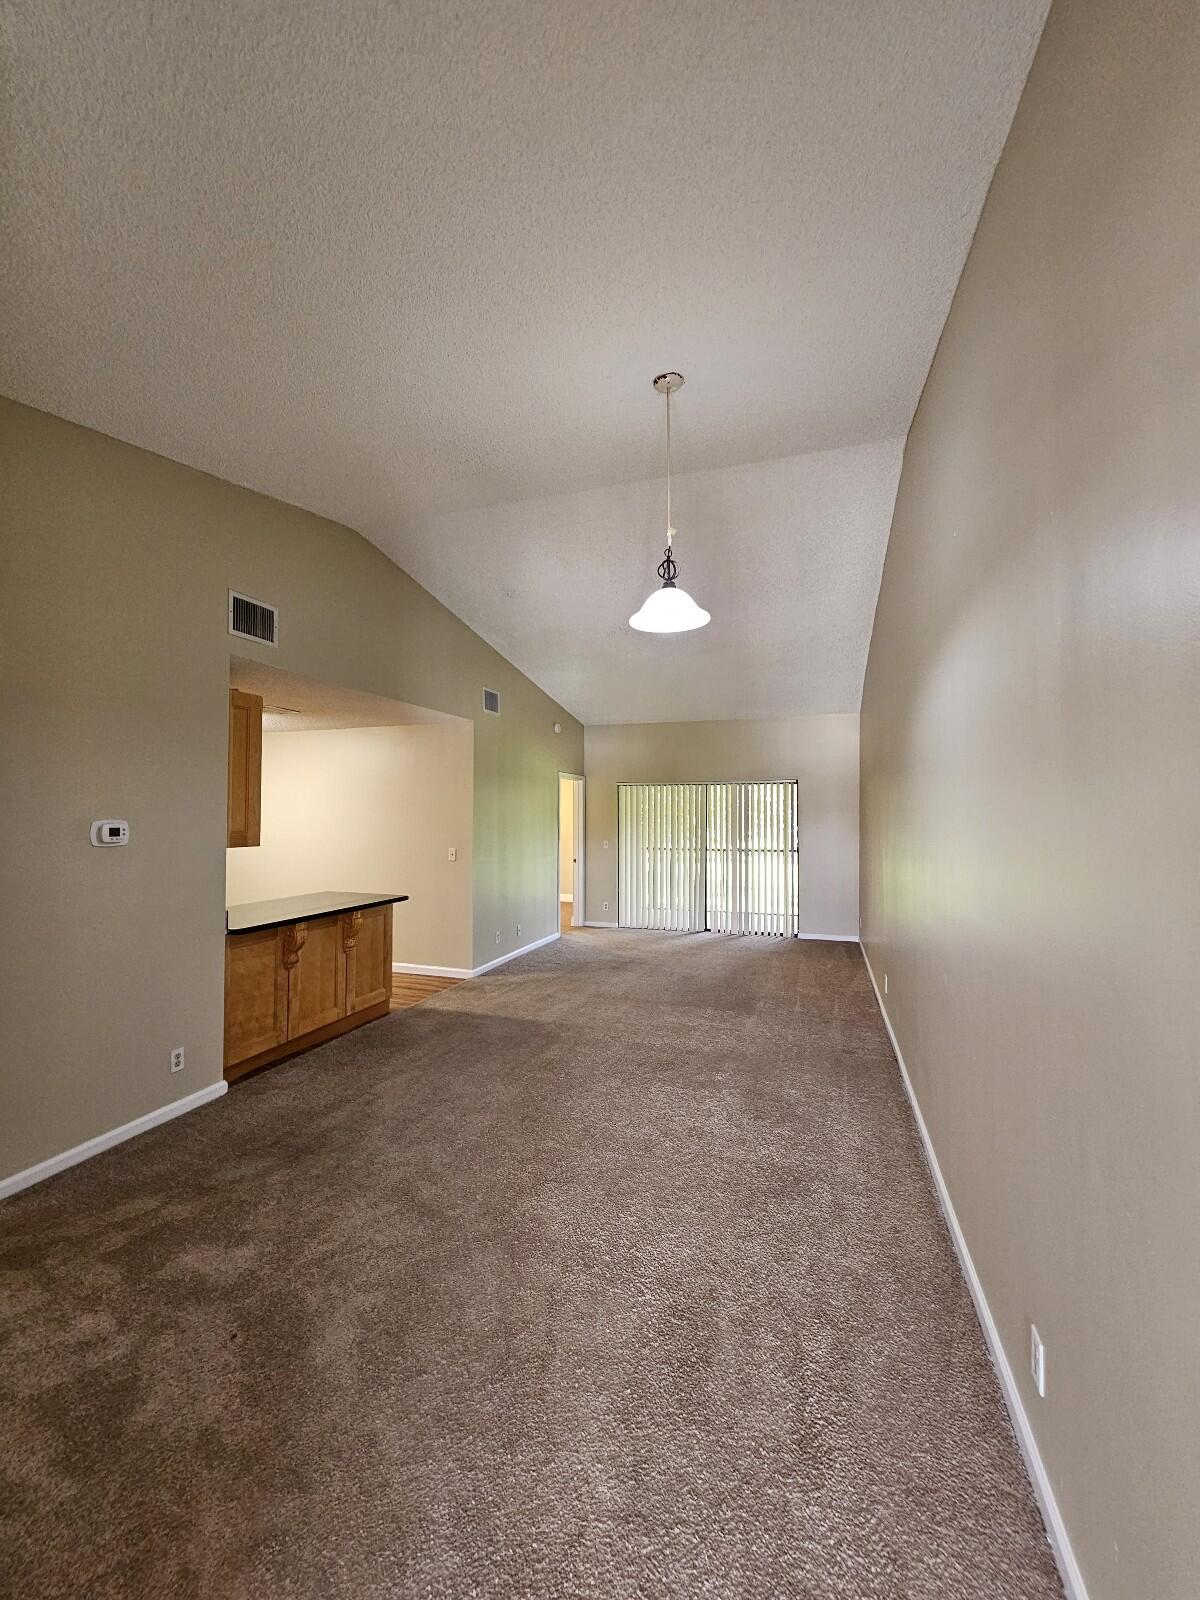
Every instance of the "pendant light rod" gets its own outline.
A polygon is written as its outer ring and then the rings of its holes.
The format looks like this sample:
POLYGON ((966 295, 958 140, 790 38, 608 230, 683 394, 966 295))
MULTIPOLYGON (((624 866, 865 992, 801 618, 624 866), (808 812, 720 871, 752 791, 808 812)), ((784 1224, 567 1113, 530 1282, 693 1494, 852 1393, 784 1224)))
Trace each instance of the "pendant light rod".
POLYGON ((671 508, 671 396, 682 387, 684 382, 683 376, 676 372, 667 372, 657 376, 652 380, 652 385, 656 392, 664 395, 666 400, 666 506, 667 548, 669 553, 675 530, 672 523, 671 508))
POLYGON ((666 395, 666 529, 667 545, 670 549, 674 531, 671 516, 671 390, 668 388, 666 395))
POLYGON ((678 568, 673 556, 672 544, 675 531, 671 514, 671 397, 685 382, 677 371, 658 374, 652 381, 652 387, 666 399, 666 509, 667 527, 664 557, 657 570, 662 585, 630 619, 630 626, 640 632, 667 634, 686 632, 705 625, 710 621, 710 614, 695 603, 691 596, 677 586, 678 568))

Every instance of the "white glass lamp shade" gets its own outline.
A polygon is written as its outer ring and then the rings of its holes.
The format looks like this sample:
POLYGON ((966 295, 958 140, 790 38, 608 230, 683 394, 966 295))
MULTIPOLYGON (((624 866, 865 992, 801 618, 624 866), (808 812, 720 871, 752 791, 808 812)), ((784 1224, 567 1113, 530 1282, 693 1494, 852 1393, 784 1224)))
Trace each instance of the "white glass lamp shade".
POLYGON ((710 621, 710 614, 698 605, 687 592, 670 583, 665 584, 651 594, 629 621, 631 627, 640 631, 663 634, 687 631, 702 627, 710 621))

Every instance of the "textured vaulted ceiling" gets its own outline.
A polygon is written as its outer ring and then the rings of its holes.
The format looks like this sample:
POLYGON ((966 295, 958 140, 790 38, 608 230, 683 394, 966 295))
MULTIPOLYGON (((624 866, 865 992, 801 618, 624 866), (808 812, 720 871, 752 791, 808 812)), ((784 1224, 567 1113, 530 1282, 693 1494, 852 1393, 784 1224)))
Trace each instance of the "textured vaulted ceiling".
POLYGON ((865 452, 859 480, 844 449, 905 434, 1047 9, 1043 0, 499 0, 204 0, 1 0, 4 75, 1 388, 18 398, 352 524, 376 542, 575 711, 596 721, 855 707, 891 503, 877 476, 888 449, 865 452), (679 517, 688 584, 714 613, 714 626, 691 641, 635 641, 622 626, 658 560, 661 409, 648 380, 668 365, 685 371, 676 464, 694 477, 693 537, 679 517), (757 637, 780 679, 763 686, 750 590, 772 582, 771 628, 757 637), (546 567, 561 560, 575 591, 548 592, 546 567), (547 603, 570 615, 562 635, 544 626, 547 603), (610 526, 587 496, 609 488, 610 526), (710 474, 770 462, 776 471, 710 474))
MULTIPOLYGON (((420 524, 410 537, 427 581, 455 611, 472 614, 479 631, 587 723, 720 719, 857 710, 901 458, 902 441, 896 440, 684 475, 673 483, 673 518, 678 528, 679 582, 713 613, 703 630, 668 638, 633 632, 626 621, 658 582, 654 568, 662 556, 663 483, 656 479, 511 505, 440 514, 420 524)), ((648 384, 649 425, 661 421, 648 384)))

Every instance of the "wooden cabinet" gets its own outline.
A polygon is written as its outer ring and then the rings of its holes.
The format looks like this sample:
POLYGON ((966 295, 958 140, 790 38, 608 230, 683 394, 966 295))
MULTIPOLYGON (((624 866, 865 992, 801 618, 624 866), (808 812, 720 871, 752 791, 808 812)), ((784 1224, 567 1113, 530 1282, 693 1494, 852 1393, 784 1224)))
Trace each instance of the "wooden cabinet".
POLYGON ((225 1076, 229 1080, 318 1044, 388 1013, 391 990, 392 912, 391 904, 286 924, 282 926, 226 935, 225 1076))
POLYGON ((293 925, 283 931, 282 961, 288 972, 288 1005, 287 1038, 294 1040, 320 1029, 346 1015, 346 956, 342 928, 349 918, 331 916, 293 925))
POLYGON ((344 941, 346 952, 346 1013, 352 1014, 390 1000, 391 984, 392 907, 384 905, 354 912, 343 918, 345 924, 344 941))
POLYGON ((285 1043, 288 1037, 288 972, 281 960, 279 930, 268 929, 226 937, 225 961, 225 1066, 247 1059, 285 1043))
POLYGON ((231 688, 229 708, 228 761, 228 829, 227 842, 230 847, 258 846, 260 842, 262 735, 263 699, 259 696, 231 688))

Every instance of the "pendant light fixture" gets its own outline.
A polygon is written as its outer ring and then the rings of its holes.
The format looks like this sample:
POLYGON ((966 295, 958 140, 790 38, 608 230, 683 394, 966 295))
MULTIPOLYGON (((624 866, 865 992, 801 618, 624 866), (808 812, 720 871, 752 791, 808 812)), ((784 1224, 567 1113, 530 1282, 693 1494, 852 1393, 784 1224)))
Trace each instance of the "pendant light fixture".
POLYGON ((671 396, 685 383, 681 374, 669 371, 653 378, 653 389, 666 398, 666 440, 667 462, 666 485, 666 547, 664 560, 657 569, 662 582, 661 588, 652 592, 642 606, 629 620, 630 626, 639 631, 665 634, 687 631, 704 626, 710 621, 710 614, 696 604, 689 594, 677 586, 678 569, 672 553, 673 539, 676 531, 671 523, 671 396))

